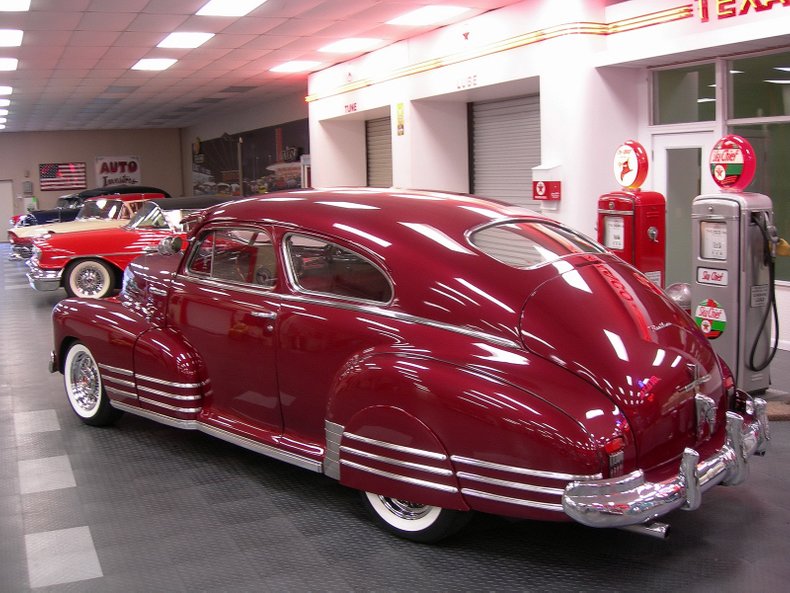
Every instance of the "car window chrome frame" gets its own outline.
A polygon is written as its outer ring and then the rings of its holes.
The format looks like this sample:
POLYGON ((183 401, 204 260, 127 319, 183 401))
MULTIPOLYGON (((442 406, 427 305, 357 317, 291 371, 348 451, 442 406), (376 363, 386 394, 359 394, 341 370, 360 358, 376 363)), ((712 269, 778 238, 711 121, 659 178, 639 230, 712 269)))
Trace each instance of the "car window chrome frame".
POLYGON ((203 239, 207 234, 224 230, 232 231, 236 230, 241 231, 264 232, 270 239, 274 252, 276 265, 281 269, 283 268, 282 261, 278 261, 278 250, 274 240, 274 234, 270 228, 246 224, 237 226, 228 226, 226 222, 221 225, 201 228, 198 234, 193 235, 188 238, 186 247, 184 251, 184 258, 178 275, 184 278, 218 288, 225 288, 253 294, 270 293, 274 292, 281 277, 277 276, 275 284, 271 286, 267 286, 222 278, 218 278, 192 271, 190 267, 203 239))
POLYGON ((554 221, 538 218, 516 217, 514 218, 505 218, 489 221, 471 228, 464 233, 466 242, 479 253, 512 269, 517 270, 534 270, 579 254, 585 254, 600 255, 608 253, 607 249, 597 241, 567 226, 554 221), (482 249, 472 241, 472 236, 476 233, 486 230, 487 228, 520 223, 524 223, 539 224, 557 228, 569 234, 575 235, 599 249, 599 251, 583 251, 576 253, 571 253, 563 255, 554 260, 541 262, 542 263, 526 267, 517 267, 495 257, 482 249))
POLYGON ((358 250, 347 247, 319 234, 299 230, 286 232, 280 239, 280 256, 289 287, 297 294, 306 295, 343 302, 347 301, 364 305, 372 305, 376 307, 389 307, 395 300, 395 286, 389 274, 380 266, 369 257, 361 254, 358 250), (356 256, 368 263, 384 277, 390 289, 390 297, 386 302, 372 299, 366 299, 307 289, 299 284, 288 250, 288 239, 293 236, 301 236, 311 240, 323 242, 341 249, 352 252, 356 256))

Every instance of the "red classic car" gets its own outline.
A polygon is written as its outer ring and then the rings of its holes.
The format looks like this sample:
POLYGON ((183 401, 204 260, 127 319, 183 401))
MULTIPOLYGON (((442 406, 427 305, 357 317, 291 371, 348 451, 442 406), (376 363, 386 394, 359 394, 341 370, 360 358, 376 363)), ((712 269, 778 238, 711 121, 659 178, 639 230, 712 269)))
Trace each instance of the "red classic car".
POLYGON ((434 541, 458 530, 472 510, 538 520, 575 521, 595 527, 628 527, 655 535, 666 534, 666 525, 654 520, 676 509, 697 509, 703 493, 716 484, 737 484, 746 478, 748 457, 766 451, 768 432, 764 401, 735 389, 732 376, 690 318, 641 273, 583 235, 536 213, 461 194, 312 189, 233 202, 205 211, 193 227, 183 254, 178 240, 166 241, 159 254, 137 258, 127 270, 120 296, 97 301, 66 299, 55 308, 51 370, 63 372, 68 400, 75 413, 89 425, 112 424, 123 410, 179 428, 198 430, 327 476, 362 492, 363 503, 384 527, 409 540, 434 541))
POLYGON ((70 221, 22 226, 10 229, 7 233, 12 252, 11 259, 28 259, 32 254, 33 240, 49 233, 65 233, 112 228, 124 225, 131 219, 145 201, 155 199, 163 199, 167 196, 163 193, 127 193, 123 194, 88 198, 84 201, 75 219, 70 221))
POLYGON ((158 244, 165 237, 184 232, 182 219, 189 214, 227 201, 228 197, 200 196, 143 202, 139 210, 125 226, 69 233, 54 232, 35 239, 31 258, 27 262, 29 269, 27 276, 32 288, 42 291, 56 290, 62 286, 69 296, 77 296, 87 298, 100 298, 108 295, 120 286, 123 271, 134 258, 146 252, 155 251, 158 244))

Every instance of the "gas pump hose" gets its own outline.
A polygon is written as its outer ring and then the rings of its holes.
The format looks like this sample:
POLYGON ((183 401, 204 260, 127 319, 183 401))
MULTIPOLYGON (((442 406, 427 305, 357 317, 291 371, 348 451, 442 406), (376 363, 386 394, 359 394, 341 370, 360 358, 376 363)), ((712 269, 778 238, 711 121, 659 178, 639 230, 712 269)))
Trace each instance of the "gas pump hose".
POLYGON ((765 240, 766 250, 765 260, 769 269, 769 287, 767 307, 760 323, 759 329, 755 337, 750 353, 747 366, 750 370, 758 372, 764 370, 769 366, 776 354, 778 349, 778 329, 779 325, 778 314, 775 296, 775 258, 772 251, 772 246, 775 241, 776 237, 771 237, 767 227, 767 214, 766 213, 762 225, 759 218, 755 216, 753 219, 760 230, 765 240), (768 319, 773 309, 773 319, 775 330, 774 340, 770 353, 764 362, 758 365, 754 363, 757 349, 761 337, 767 326, 769 333, 768 319))

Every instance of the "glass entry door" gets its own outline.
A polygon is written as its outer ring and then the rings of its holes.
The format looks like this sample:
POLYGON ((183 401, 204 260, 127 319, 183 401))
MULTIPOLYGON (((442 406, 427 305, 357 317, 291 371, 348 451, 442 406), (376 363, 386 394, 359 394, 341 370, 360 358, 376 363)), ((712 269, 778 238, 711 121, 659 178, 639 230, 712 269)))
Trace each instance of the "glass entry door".
POLYGON ((652 186, 647 187, 663 194, 667 199, 666 238, 666 286, 679 282, 690 283, 692 279, 691 227, 691 205, 694 198, 700 194, 716 193, 717 188, 712 179, 708 167, 709 155, 717 138, 714 132, 653 135, 652 142, 652 186))

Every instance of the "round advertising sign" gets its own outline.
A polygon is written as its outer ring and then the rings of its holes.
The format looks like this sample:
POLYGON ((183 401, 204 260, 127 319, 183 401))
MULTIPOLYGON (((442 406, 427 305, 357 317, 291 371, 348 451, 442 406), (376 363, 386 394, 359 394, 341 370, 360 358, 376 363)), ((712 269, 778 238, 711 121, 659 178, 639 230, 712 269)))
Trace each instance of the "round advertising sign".
POLYGON ((752 182, 756 168, 756 158, 751 144, 745 139, 736 135, 727 135, 719 140, 714 146, 709 161, 711 174, 715 183, 722 189, 734 191, 742 191, 752 182))
POLYGON ((696 323, 707 337, 712 340, 717 338, 725 331, 727 322, 725 310, 720 306, 718 302, 712 299, 707 299, 699 303, 694 312, 694 319, 696 323))
POLYGON ((643 146, 639 143, 633 140, 629 140, 619 147, 615 153, 613 164, 613 170, 616 180, 623 188, 630 189, 638 189, 642 184, 646 178, 648 171, 648 161, 647 154, 643 146))

